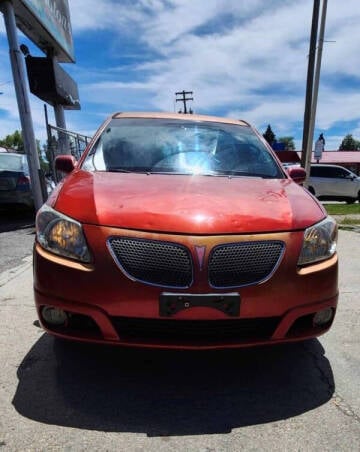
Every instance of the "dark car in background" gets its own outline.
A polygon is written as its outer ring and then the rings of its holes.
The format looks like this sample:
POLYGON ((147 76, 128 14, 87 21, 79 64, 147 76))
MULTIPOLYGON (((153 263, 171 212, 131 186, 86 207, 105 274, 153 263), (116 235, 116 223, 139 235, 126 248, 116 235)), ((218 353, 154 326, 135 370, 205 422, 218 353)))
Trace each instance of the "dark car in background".
POLYGON ((33 200, 30 181, 28 163, 27 165, 26 155, 22 154, 5 152, 6 153, 0 153, 0 206, 20 206, 33 207, 33 200))

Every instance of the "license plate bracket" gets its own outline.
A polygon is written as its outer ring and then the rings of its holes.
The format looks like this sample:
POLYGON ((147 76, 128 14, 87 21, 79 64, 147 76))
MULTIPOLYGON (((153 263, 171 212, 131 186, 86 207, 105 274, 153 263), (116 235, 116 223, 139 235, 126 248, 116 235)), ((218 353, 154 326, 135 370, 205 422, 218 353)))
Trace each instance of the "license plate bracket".
POLYGON ((159 315, 163 317, 169 317, 183 310, 192 308, 193 307, 208 307, 216 309, 232 317, 238 316, 240 312, 240 295, 236 292, 221 294, 216 293, 214 294, 200 294, 178 293, 164 292, 160 294, 159 303, 159 315))

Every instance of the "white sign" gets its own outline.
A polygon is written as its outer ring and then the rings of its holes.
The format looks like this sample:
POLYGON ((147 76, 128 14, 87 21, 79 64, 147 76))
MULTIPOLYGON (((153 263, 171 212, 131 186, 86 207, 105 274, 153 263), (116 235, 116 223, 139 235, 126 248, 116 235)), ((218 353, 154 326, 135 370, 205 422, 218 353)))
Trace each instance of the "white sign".
POLYGON ((315 144, 314 158, 317 160, 320 160, 322 158, 322 154, 324 147, 323 141, 321 140, 317 140, 315 144))

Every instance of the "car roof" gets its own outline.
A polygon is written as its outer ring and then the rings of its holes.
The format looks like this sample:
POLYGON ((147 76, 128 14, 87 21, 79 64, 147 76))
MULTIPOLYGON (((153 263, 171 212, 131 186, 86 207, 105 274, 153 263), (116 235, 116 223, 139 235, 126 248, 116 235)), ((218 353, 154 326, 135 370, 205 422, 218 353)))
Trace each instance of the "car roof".
POLYGON ((1 152, 0 155, 12 156, 16 156, 16 158, 21 158, 25 156, 25 154, 21 153, 17 153, 5 152, 1 152))
POLYGON ((318 163, 320 164, 311 164, 311 167, 331 167, 347 169, 348 171, 348 169, 340 165, 332 164, 322 164, 318 163))
POLYGON ((166 119, 178 119, 192 121, 202 121, 223 123, 240 125, 250 127, 250 124, 243 120, 238 120, 229 118, 213 116, 193 114, 172 113, 168 112, 117 112, 110 117, 114 119, 121 118, 143 118, 166 119))

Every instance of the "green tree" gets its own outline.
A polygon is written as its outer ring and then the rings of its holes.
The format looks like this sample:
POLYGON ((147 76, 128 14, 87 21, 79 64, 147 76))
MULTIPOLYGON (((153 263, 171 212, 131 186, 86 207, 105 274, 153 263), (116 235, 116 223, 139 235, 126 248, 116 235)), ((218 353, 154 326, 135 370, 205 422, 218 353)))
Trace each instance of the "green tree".
POLYGON ((47 146, 43 144, 43 148, 44 149, 40 150, 40 144, 39 140, 36 140, 37 147, 39 158, 40 168, 43 170, 44 174, 48 174, 50 171, 50 165, 48 157, 47 146))
POLYGON ((340 151, 355 150, 360 150, 360 141, 357 140, 353 138, 352 134, 347 134, 342 141, 339 148, 340 151))
POLYGON ((271 145, 276 141, 276 137, 271 128, 271 125, 269 124, 263 136, 267 142, 271 145))
POLYGON ((284 143, 286 151, 287 150, 295 150, 295 148, 294 137, 290 136, 283 136, 285 137, 280 137, 278 140, 278 142, 284 143))
POLYGON ((13 134, 7 135, 5 138, 0 140, 0 146, 3 146, 17 151, 18 152, 25 153, 24 146, 22 135, 20 131, 16 130, 13 134))

